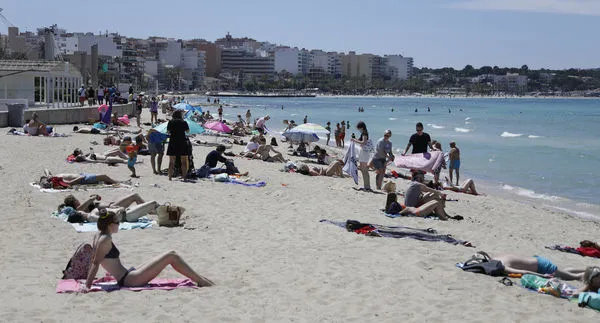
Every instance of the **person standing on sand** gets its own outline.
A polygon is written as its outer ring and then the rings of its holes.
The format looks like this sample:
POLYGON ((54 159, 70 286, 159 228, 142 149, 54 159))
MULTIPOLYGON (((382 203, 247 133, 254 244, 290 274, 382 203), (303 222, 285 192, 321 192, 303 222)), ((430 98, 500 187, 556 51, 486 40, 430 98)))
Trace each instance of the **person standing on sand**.
POLYGON ((263 117, 258 119, 256 122, 255 127, 261 135, 264 135, 266 132, 265 127, 266 121, 267 121, 271 118, 269 117, 271 116, 267 115, 263 117))
POLYGON ((337 123, 336 126, 336 128, 334 132, 334 138, 336 142, 336 147, 341 147, 340 140, 340 134, 341 130, 340 123, 337 123))
POLYGON ((345 146, 345 142, 344 141, 345 139, 346 125, 345 121, 343 121, 341 122, 340 137, 340 143, 342 148, 346 147, 345 146))
POLYGON ((218 109, 218 113, 219 121, 221 121, 222 123, 223 119, 223 109, 221 104, 218 109))
POLYGON ((308 117, 306 114, 303 120, 304 125, 305 124, 308 123, 308 117))
POLYGON ((456 143, 453 141, 448 144, 451 148, 449 152, 449 172, 450 182, 452 185, 453 175, 453 169, 456 173, 456 185, 458 185, 459 181, 460 158, 460 151, 457 146, 456 148, 456 143))
POLYGON ((78 90, 79 100, 80 106, 83 107, 86 99, 86 90, 84 86, 85 85, 81 85, 80 89, 78 90))
POLYGON ((350 140, 360 145, 360 152, 358 156, 359 164, 359 168, 361 171, 363 178, 364 187, 359 190, 367 191, 371 192, 370 183, 370 178, 369 174, 368 163, 370 162, 372 150, 373 150, 372 143, 369 138, 369 134, 366 125, 363 121, 359 121, 355 127, 361 132, 359 139, 352 139, 350 140))
MULTIPOLYGON (((143 95, 140 93, 135 101, 136 103, 136 122, 138 127, 141 127, 141 117, 143 105, 143 95)), ((131 93, 130 96, 132 95, 131 93)))
POLYGON ((401 154, 405 156, 412 144, 413 149, 412 150, 412 154, 426 153, 428 145, 432 150, 433 148, 430 136, 428 133, 423 132, 423 125, 420 121, 416 125, 416 133, 411 136, 405 150, 405 151, 401 154))
POLYGON ((329 146, 330 137, 331 129, 331 124, 332 123, 328 122, 327 121, 325 129, 328 131, 327 136, 326 134, 327 138, 326 141, 326 145, 329 146))
POLYGON ((246 124, 249 128, 250 126, 251 114, 250 109, 248 109, 245 115, 246 119, 246 124))
POLYGON ((392 143, 390 140, 392 133, 389 129, 384 132, 384 136, 377 141, 375 148, 375 154, 372 160, 373 165, 376 171, 376 186, 378 190, 381 190, 383 182, 384 175, 386 170, 386 166, 388 161, 392 162, 395 158, 392 152, 392 143))
POLYGON ((170 136, 170 138, 167 150, 167 154, 169 157, 169 165, 168 176, 169 180, 172 180, 175 165, 176 157, 180 155, 181 165, 181 172, 183 181, 187 180, 187 175, 189 163, 188 154, 189 156, 189 148, 187 142, 186 134, 190 131, 187 122, 183 120, 182 110, 177 110, 173 112, 172 117, 167 126, 167 131, 170 136))

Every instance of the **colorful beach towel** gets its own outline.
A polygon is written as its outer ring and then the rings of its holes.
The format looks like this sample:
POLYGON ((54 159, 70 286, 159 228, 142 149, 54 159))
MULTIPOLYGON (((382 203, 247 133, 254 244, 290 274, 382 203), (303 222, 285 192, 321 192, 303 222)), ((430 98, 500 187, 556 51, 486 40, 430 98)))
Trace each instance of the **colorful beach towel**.
POLYGON ((30 186, 34 187, 40 190, 40 192, 51 193, 61 192, 84 191, 92 190, 115 189, 122 189, 133 190, 133 186, 121 183, 113 184, 94 184, 78 185, 74 185, 70 188, 64 189, 49 189, 43 188, 37 183, 30 183, 30 186))
MULTIPOLYGON (((146 285, 141 287, 119 287, 115 278, 111 276, 108 276, 95 280, 89 292, 95 292, 104 291, 108 292, 122 290, 136 291, 151 290, 170 290, 182 288, 189 288, 198 289, 197 285, 189 279, 173 279, 155 278, 146 285)), ((59 280, 56 289, 56 293, 75 293, 80 292, 85 285, 85 280, 64 279, 66 280, 59 280)))
POLYGON ((355 142, 351 141, 345 154, 343 158, 344 166, 342 170, 353 178, 354 182, 358 185, 358 177, 357 160, 355 152, 355 142))
POLYGON ((353 220, 348 220, 345 222, 340 222, 324 219, 319 222, 328 223, 347 229, 349 231, 361 234, 378 237, 397 238, 410 238, 423 241, 441 241, 457 245, 463 245, 469 247, 474 247, 470 242, 453 238, 450 234, 438 234, 436 230, 432 228, 424 229, 413 228, 401 226, 387 226, 375 224, 363 223, 353 220))
POLYGON ((432 172, 440 167, 440 166, 444 160, 443 152, 439 151, 430 151, 432 152, 424 153, 414 154, 402 156, 403 155, 396 156, 394 162, 397 167, 416 170, 420 170, 428 172, 432 172))

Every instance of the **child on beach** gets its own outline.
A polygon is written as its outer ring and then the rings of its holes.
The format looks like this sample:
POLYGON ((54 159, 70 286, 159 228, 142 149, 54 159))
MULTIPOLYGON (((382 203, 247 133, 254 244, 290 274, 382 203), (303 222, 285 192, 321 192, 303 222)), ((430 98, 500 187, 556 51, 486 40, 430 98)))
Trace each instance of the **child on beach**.
POLYGON ((159 132, 154 129, 150 129, 147 134, 148 148, 151 158, 151 163, 152 169, 154 174, 158 175, 162 174, 161 167, 164 154, 164 143, 168 137, 167 135, 159 132), (158 157, 158 160, 155 158, 158 157))
POLYGON ((455 170, 456 174, 456 185, 458 185, 459 181, 460 158, 460 151, 457 146, 456 148, 456 143, 453 141, 449 143, 450 148, 451 148, 449 152, 449 172, 450 182, 452 185, 453 175, 453 170, 455 170))
POLYGON ((135 164, 137 160, 137 153, 139 149, 139 147, 136 142, 135 146, 133 143, 126 147, 126 149, 128 156, 127 164, 129 169, 132 173, 129 177, 137 178, 138 176, 136 175, 135 164))

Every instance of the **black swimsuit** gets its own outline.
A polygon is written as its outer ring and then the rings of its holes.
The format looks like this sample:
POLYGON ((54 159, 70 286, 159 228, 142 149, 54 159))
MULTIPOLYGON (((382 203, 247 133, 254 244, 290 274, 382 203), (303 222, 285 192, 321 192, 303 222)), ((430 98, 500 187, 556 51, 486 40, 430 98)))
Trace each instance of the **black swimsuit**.
MULTIPOLYGON (((119 258, 120 254, 120 252, 112 242, 111 241, 112 247, 109 252, 105 255, 105 258, 114 259, 119 258)), ((117 284, 121 287, 125 286, 124 285, 125 279, 132 270, 128 270, 123 276, 123 277, 118 280, 117 284)))

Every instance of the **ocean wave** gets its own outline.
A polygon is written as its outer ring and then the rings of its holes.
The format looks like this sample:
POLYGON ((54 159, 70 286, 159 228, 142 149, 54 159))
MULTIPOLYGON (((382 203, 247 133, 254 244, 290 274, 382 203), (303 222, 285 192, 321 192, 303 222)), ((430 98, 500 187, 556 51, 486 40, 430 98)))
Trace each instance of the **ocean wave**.
POLYGON ((396 118, 390 117, 390 118, 388 119, 393 121, 398 119, 396 118))
POLYGON ((472 118, 469 117, 465 118, 465 121, 467 121, 471 119, 472 118))
POLYGON ((465 121, 465 124, 471 124, 471 122, 467 121, 465 121))
POLYGON ((289 116, 297 116, 299 114, 294 113, 289 116))
POLYGON ((445 128, 444 126, 440 126, 435 124, 426 124, 429 126, 435 129, 441 129, 445 128))
POLYGON ((508 132, 504 132, 499 136, 504 137, 511 137, 509 138, 515 137, 519 137, 523 135, 524 134, 516 134, 508 132))
POLYGON ((539 199, 551 201, 555 201, 561 199, 559 198, 561 197, 544 194, 536 193, 535 191, 519 187, 515 187, 507 184, 502 185, 502 189, 514 192, 518 195, 526 197, 535 199, 539 199))
POLYGON ((456 132, 460 132, 467 133, 471 131, 470 129, 462 128, 458 128, 458 127, 454 129, 456 132))
POLYGON ((528 138, 534 139, 537 138, 541 138, 542 136, 533 135, 529 135, 528 138))

